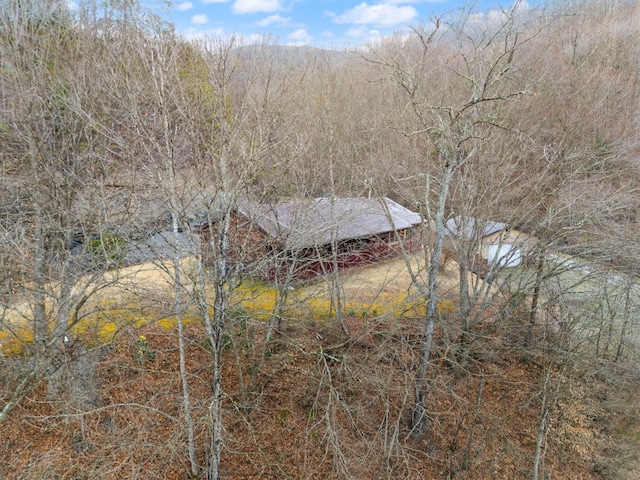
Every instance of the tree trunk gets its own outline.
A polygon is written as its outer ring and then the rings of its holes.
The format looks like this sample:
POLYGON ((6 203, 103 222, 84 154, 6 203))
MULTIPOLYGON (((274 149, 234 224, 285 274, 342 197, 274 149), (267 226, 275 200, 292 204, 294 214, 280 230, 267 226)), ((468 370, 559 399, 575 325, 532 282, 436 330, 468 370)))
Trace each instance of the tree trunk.
MULTIPOLYGON (((177 255, 174 258, 174 287, 176 316, 178 331, 179 353, 179 364, 183 398, 183 407, 187 431, 188 445, 188 455, 190 463, 191 473, 193 476, 197 476, 200 470, 196 458, 196 452, 194 434, 194 424, 191 412, 190 396, 186 364, 186 350, 184 334, 184 325, 182 311, 182 288, 179 259, 177 255)), ((176 227, 173 232, 177 231, 176 227)))
POLYGON ((448 161, 445 166, 445 170, 441 181, 435 216, 436 235, 434 240, 428 277, 427 304, 427 310, 425 320, 425 327, 421 342, 420 361, 415 384, 415 403, 412 418, 413 436, 420 436, 424 431, 426 424, 426 382, 430 355, 432 347, 438 297, 438 290, 437 279, 446 232, 444 219, 446 202, 455 166, 453 161, 448 161))
POLYGON ((540 464, 542 457, 542 447, 547 431, 548 411, 549 413, 548 400, 548 386, 551 373, 551 368, 549 366, 542 389, 543 390, 542 394, 541 416, 538 426, 538 432, 536 440, 536 448, 535 452, 532 476, 532 480, 538 480, 540 464))
POLYGON ((623 349, 627 332, 631 317, 631 298, 630 291, 635 285, 627 275, 626 279, 625 292, 624 319, 622 324, 619 338, 615 356, 614 362, 618 363, 620 359, 623 349))
POLYGON ((215 254, 215 292, 213 322, 207 329, 211 340, 212 356, 212 378, 211 382, 212 398, 210 406, 210 447, 207 471, 207 480, 219 480, 222 445, 222 399, 222 378, 221 367, 223 348, 223 337, 225 320, 227 312, 229 295, 228 282, 228 262, 230 251, 229 234, 230 230, 231 208, 227 195, 226 182, 227 178, 226 159, 222 156, 220 165, 222 178, 224 183, 221 195, 220 207, 217 220, 217 238, 211 239, 215 254))
POLYGON ((36 198, 36 210, 34 224, 34 302, 33 306, 35 342, 37 356, 40 357, 44 355, 48 338, 49 329, 47 323, 46 315, 45 284, 46 280, 45 275, 45 263, 43 217, 42 208, 36 198))
POLYGON ((532 339, 533 329, 535 325, 541 288, 544 275, 544 250, 542 250, 539 255, 536 270, 536 275, 529 316, 529 325, 527 335, 525 341, 525 348, 529 347, 532 339))
POLYGON ((226 314, 228 300, 226 288, 224 279, 219 279, 216 284, 215 292, 213 324, 210 329, 210 337, 212 345, 212 378, 211 382, 212 398, 209 411, 210 419, 210 446, 207 471, 207 480, 219 480, 220 476, 220 466, 222 446, 222 381, 221 366, 223 347, 223 338, 224 318, 226 314))
POLYGON ((473 442, 473 436, 475 428, 478 423, 478 419, 482 405, 483 391, 485 380, 483 375, 480 380, 480 384, 478 392, 476 404, 476 408, 473 420, 470 426, 463 460, 461 466, 461 470, 466 470, 470 469, 471 465, 471 453, 473 442))

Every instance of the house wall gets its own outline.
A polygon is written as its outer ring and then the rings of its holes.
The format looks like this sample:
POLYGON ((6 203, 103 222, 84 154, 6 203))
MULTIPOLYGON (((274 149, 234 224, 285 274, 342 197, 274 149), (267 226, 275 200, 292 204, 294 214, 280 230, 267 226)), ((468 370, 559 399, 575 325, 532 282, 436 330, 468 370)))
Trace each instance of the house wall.
MULTIPOLYGON (((230 224, 230 263, 243 266, 244 273, 251 276, 265 278, 273 282, 300 281, 307 280, 332 271, 335 266, 329 244, 316 247, 311 247, 295 252, 285 251, 279 243, 265 234, 260 228, 241 215, 233 213, 230 224)), ((388 232, 364 238, 350 239, 339 243, 337 247, 337 268, 342 269, 373 263, 402 254, 401 241, 405 251, 413 252, 419 249, 422 243, 422 233, 420 228, 408 228, 394 232, 388 232)), ((211 242, 217 235, 215 223, 210 230, 207 225, 196 230, 201 237, 203 258, 206 265, 213 265, 214 258, 211 242)))
POLYGON ((526 256, 533 247, 536 239, 523 232, 515 229, 512 229, 507 231, 500 231, 482 238, 480 255, 484 260, 488 260, 489 250, 489 246, 502 244, 503 245, 511 244, 520 249, 522 256, 526 256))
MULTIPOLYGON (((230 225, 229 238, 231 249, 229 255, 231 263, 237 265, 243 264, 250 271, 252 267, 259 268, 258 262, 264 258, 268 249, 268 242, 265 234, 257 227, 244 217, 234 212, 231 218, 230 225)), ((200 235, 202 242, 202 254, 205 265, 212 265, 215 257, 211 245, 211 240, 216 241, 217 233, 217 224, 213 223, 210 230, 208 225, 199 228, 196 232, 200 235)))
MULTIPOLYGON (((511 245, 518 249, 518 253, 514 254, 513 261, 517 258, 522 262, 526 262, 527 256, 534 248, 536 241, 535 237, 529 235, 521 231, 515 229, 511 229, 506 231, 500 231, 482 238, 479 249, 476 254, 469 259, 469 270, 481 276, 485 275, 489 270, 489 251, 492 246, 500 246, 504 247, 511 245)), ((446 236, 443 248, 443 263, 448 258, 453 258, 457 260, 457 247, 456 240, 450 236, 446 236)))
POLYGON ((268 279, 273 282, 277 281, 284 282, 288 273, 292 273, 291 281, 305 281, 332 272, 336 266, 340 270, 371 264, 400 255, 402 250, 399 239, 403 239, 404 250, 410 252, 417 251, 422 245, 421 233, 414 229, 406 229, 400 231, 381 234, 364 238, 350 239, 339 243, 337 247, 337 261, 334 263, 330 245, 324 245, 317 248, 306 249, 296 257, 287 262, 274 263, 269 272, 268 279), (291 272, 287 269, 291 266, 291 262, 295 263, 291 272))

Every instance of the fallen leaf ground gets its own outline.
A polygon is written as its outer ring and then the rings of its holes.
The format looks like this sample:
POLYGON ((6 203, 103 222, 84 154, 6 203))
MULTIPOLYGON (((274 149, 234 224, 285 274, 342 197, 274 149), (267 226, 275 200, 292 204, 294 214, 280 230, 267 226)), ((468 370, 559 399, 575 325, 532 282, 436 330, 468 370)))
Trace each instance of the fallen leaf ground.
MULTIPOLYGON (((229 326, 224 361, 224 448, 222 470, 224 479, 497 479, 530 478, 541 404, 539 392, 544 358, 520 355, 505 332, 489 333, 466 371, 450 367, 442 328, 437 329, 437 343, 429 385, 429 431, 422 439, 411 438, 408 420, 421 324, 419 319, 373 314, 366 316, 355 315, 348 318, 367 342, 345 342, 337 324, 309 316, 287 321, 274 343, 268 346, 262 370, 254 369, 264 348, 265 323, 251 315, 237 317, 229 326)), ((65 363, 56 378, 57 390, 44 381, 3 423, 0 447, 0 479, 185 479, 188 471, 176 331, 169 325, 135 322, 120 328, 110 344, 90 349, 78 342, 67 354, 81 360, 65 363), (140 356, 140 335, 145 336, 145 349, 140 356)), ((636 377, 620 368, 615 378, 595 370, 561 385, 563 396, 552 413, 541 472, 549 478, 576 479, 637 478, 638 407, 636 377)), ((208 441, 210 358, 204 329, 196 320, 187 327, 187 365, 199 463, 205 466, 208 441)), ((394 262, 350 273, 345 288, 346 295, 361 304, 376 304, 385 295, 412 294, 399 266, 394 262)), ((4 358, 1 382, 9 382, 28 360, 18 357, 4 358)), ((306 287, 305 293, 323 287, 318 284, 306 287)))

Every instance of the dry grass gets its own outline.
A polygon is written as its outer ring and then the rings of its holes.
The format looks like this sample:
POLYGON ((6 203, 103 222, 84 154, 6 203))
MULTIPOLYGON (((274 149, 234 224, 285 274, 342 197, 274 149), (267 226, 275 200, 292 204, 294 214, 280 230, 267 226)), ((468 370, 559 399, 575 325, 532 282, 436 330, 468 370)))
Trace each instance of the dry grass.
MULTIPOLYGON (((109 341, 117 331, 127 325, 139 325, 157 320, 166 328, 171 328, 175 323, 172 312, 173 286, 171 262, 142 264, 108 272, 98 283, 90 284, 88 278, 78 283, 75 293, 100 285, 83 308, 85 318, 73 328, 74 333, 99 343, 109 341)), ((415 288, 403 259, 392 259, 373 265, 347 270, 341 274, 342 286, 342 303, 345 314, 353 316, 421 316, 424 312, 423 301, 415 288)), ((288 319, 309 318, 322 323, 331 318, 331 298, 327 282, 320 279, 289 291, 283 313, 288 319)), ((0 350, 6 354, 19 352, 33 337, 31 302, 24 301, 5 308, 0 314, 10 328, 0 331, 0 350)), ((234 290, 232 297, 233 308, 242 308, 256 319, 268 319, 274 312, 278 292, 266 283, 246 281, 234 290)), ((450 288, 455 284, 457 272, 451 264, 444 270, 441 280, 442 288, 450 288)), ((415 255, 411 260, 413 268, 421 280, 425 280, 424 260, 415 255)), ((183 278, 188 281, 189 275, 194 269, 193 260, 187 259, 182 261, 183 278)), ((56 310, 56 287, 51 287, 52 295, 47 300, 47 310, 52 313, 56 310)), ((187 320, 195 320, 198 315, 195 311, 186 313, 187 320)))

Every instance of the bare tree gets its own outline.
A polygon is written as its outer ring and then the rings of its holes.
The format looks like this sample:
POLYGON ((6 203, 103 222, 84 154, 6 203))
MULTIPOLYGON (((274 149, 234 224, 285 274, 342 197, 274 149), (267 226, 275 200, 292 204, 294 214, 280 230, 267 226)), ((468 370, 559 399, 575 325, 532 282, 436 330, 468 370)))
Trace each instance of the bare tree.
POLYGON ((120 266, 123 244, 115 226, 107 219, 111 212, 101 187, 111 163, 107 143, 91 119, 103 113, 101 102, 93 102, 96 95, 92 65, 87 61, 95 52, 90 33, 74 35, 71 12, 58 2, 25 3, 8 1, 0 11, 3 74, 2 133, 8 147, 3 153, 10 168, 3 170, 3 204, 2 228, 8 234, 2 237, 12 243, 4 246, 9 263, 16 269, 11 275, 21 279, 20 286, 4 307, 5 312, 14 311, 13 318, 22 315, 30 319, 35 334, 34 367, 17 385, 12 398, 3 409, 2 419, 42 376, 48 377, 52 394, 57 389, 55 373, 63 363, 63 351, 72 327, 91 312, 88 299, 111 282, 104 271, 120 266))
MULTIPOLYGON (((180 378, 182 387, 182 400, 188 443, 188 453, 191 475, 197 476, 201 470, 196 458, 195 429, 190 398, 186 357, 187 353, 185 344, 183 312, 185 308, 185 274, 181 260, 185 255, 194 253, 196 246, 193 237, 181 232, 189 230, 187 226, 191 198, 184 189, 185 180, 177 174, 188 162, 188 149, 185 145, 186 134, 182 127, 182 116, 188 109, 189 95, 196 87, 192 81, 181 79, 184 73, 197 59, 197 53, 190 46, 177 40, 165 25, 158 23, 155 31, 139 31, 137 36, 130 32, 131 46, 140 50, 138 54, 140 68, 135 77, 137 83, 126 89, 131 96, 121 103, 121 111, 129 111, 125 118, 135 122, 135 135, 140 141, 144 155, 141 163, 150 185, 157 181, 169 211, 170 231, 165 232, 166 241, 172 249, 172 265, 170 273, 173 281, 175 313, 178 331, 180 378)), ((112 94, 116 100, 121 95, 115 90, 112 94)), ((119 87, 119 83, 114 81, 114 86, 119 87)), ((197 78, 197 71, 191 74, 197 78)))
MULTIPOLYGON (((223 334, 230 315, 230 296, 237 284, 243 261, 243 245, 255 251, 256 246, 249 245, 251 238, 241 238, 235 232, 234 220, 239 204, 252 198, 262 198, 277 185, 276 177, 266 174, 272 167, 269 163, 287 137, 287 123, 280 121, 278 112, 286 101, 287 88, 279 89, 279 83, 274 80, 273 63, 269 58, 267 46, 243 47, 235 37, 226 40, 207 39, 198 45, 206 69, 208 81, 199 109, 191 108, 188 113, 189 139, 192 145, 192 161, 196 179, 191 186, 197 193, 194 198, 204 211, 202 226, 209 234, 205 249, 208 260, 212 264, 211 281, 213 288, 212 315, 209 310, 210 302, 205 286, 210 282, 205 279, 203 257, 198 256, 196 300, 204 320, 212 351, 212 397, 210 405, 210 443, 208 451, 207 476, 212 479, 219 478, 222 447, 223 397, 221 371, 224 342, 223 334), (244 61, 249 65, 246 70, 240 68, 244 61)), ((269 337, 263 347, 268 348, 269 337)))
POLYGON ((415 124, 406 131, 407 135, 419 136, 424 147, 423 173, 427 186, 435 185, 435 191, 426 190, 420 202, 425 208, 425 218, 433 233, 428 260, 429 270, 426 284, 413 277, 425 300, 427 308, 421 344, 421 358, 416 377, 415 400, 413 423, 416 432, 423 432, 427 420, 426 403, 429 358, 432 347, 439 295, 437 281, 446 235, 447 204, 455 174, 472 164, 481 149, 484 140, 492 130, 502 128, 498 121, 492 119, 492 113, 502 105, 529 93, 527 82, 520 78, 513 60, 531 34, 522 34, 517 3, 510 11, 504 11, 497 24, 474 25, 470 22, 449 23, 439 17, 429 25, 414 29, 408 40, 374 48, 365 55, 369 61, 379 66, 391 83, 399 88, 413 112, 415 124), (448 54, 445 43, 456 45, 448 54), (454 83, 444 88, 452 80, 448 72, 454 72, 454 83))

